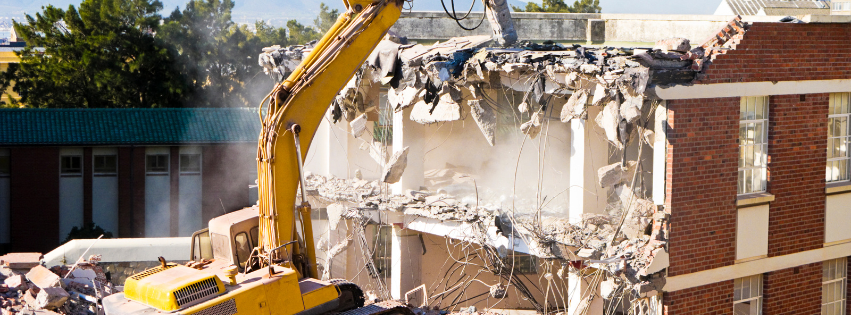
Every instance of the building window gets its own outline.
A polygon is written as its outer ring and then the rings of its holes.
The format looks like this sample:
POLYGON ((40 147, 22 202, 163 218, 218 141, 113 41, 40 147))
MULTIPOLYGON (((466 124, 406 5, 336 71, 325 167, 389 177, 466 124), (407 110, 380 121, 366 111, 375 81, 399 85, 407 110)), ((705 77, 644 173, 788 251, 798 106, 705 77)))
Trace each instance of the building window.
POLYGON ((833 2, 832 5, 832 10, 835 11, 847 11, 851 10, 851 2, 833 2))
POLYGON ((375 227, 377 231, 376 235, 375 248, 373 252, 373 260, 380 277, 386 278, 391 276, 392 250, 392 225, 379 225, 375 227))
POLYGON ((155 155, 146 155, 146 172, 149 174, 168 173, 169 169, 168 160, 169 162, 169 155, 165 154, 159 154, 155 155))
POLYGON ((822 309, 821 314, 834 315, 844 315, 846 307, 846 271, 848 267, 846 258, 834 259, 836 260, 824 261, 823 266, 822 304, 822 309))
POLYGON ((93 155, 93 171, 95 175, 112 175, 117 173, 117 155, 93 155))
POLYGON ((761 314, 762 304, 762 274, 748 277, 736 279, 734 281, 734 303, 733 301, 734 314, 739 315, 748 315, 761 314))
POLYGON ((513 272, 523 274, 537 274, 537 266, 538 264, 537 257, 530 255, 514 255, 509 258, 509 262, 513 263, 513 272))
POLYGON ((60 159, 61 159, 60 172, 63 175, 80 175, 82 172, 81 162, 82 160, 82 156, 76 155, 70 156, 61 156, 60 159))
POLYGON ((849 161, 851 161, 848 150, 849 136, 849 115, 851 115, 849 98, 851 98, 851 93, 831 93, 829 100, 828 134, 827 151, 826 182, 849 180, 849 161))
POLYGON ((10 156, 6 155, 0 155, 0 177, 6 177, 10 175, 10 156))
POLYGON ((373 135, 373 141, 389 144, 392 143, 393 115, 394 109, 390 107, 388 99, 388 92, 382 91, 379 98, 378 120, 374 122, 373 135))
POLYGON ((180 174, 201 174, 201 154, 180 154, 180 174))
POLYGON ((740 151, 738 173, 738 194, 762 192, 766 191, 767 171, 767 144, 768 96, 760 96, 758 97, 745 97, 741 98, 740 117, 740 126, 739 143, 740 151))

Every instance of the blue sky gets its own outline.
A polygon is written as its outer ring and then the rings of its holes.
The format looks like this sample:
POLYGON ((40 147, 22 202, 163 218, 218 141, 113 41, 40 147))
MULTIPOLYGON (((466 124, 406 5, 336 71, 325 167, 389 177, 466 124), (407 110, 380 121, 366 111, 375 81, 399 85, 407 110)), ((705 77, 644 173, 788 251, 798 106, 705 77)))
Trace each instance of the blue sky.
MULTIPOLYGON (((305 24, 311 24, 319 9, 319 3, 324 2, 333 8, 343 8, 342 0, 235 0, 234 19, 239 22, 252 22, 257 19, 284 21, 291 19, 296 19, 305 24)), ((712 14, 721 0, 600 0, 603 13, 675 14, 712 14)), ((71 4, 77 4, 83 0, 0 0, 0 17, 6 16, 19 17, 25 12, 31 14, 39 10, 42 5, 51 4, 64 8, 71 4)), ((442 10, 440 0, 414 0, 414 10, 442 10)), ((162 14, 166 15, 176 7, 183 7, 187 0, 161 0, 165 6, 162 14)), ((468 7, 471 0, 456 0, 456 8, 468 7)), ((523 0, 509 0, 509 3, 522 4, 523 0)), ((565 0, 570 4, 572 0, 565 0)), ((539 3, 541 0, 532 0, 539 3)), ((448 4, 450 0, 444 0, 448 4)), ((481 0, 473 0, 480 3, 481 0)))

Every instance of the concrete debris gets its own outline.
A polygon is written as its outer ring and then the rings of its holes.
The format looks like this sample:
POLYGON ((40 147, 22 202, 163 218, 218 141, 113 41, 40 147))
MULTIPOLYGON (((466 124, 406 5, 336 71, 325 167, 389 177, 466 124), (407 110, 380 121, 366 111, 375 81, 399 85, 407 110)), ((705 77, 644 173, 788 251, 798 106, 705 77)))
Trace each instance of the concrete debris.
POLYGON ((4 284, 9 290, 14 291, 24 291, 28 289, 26 281, 23 275, 16 275, 9 277, 4 280, 4 284))
POLYGON ((336 203, 329 205, 326 208, 328 216, 329 224, 332 230, 336 230, 339 223, 345 210, 346 210, 344 206, 336 203))
POLYGON ((384 169, 382 178, 382 182, 391 184, 398 182, 401 178, 405 169, 407 166, 407 159, 408 147, 405 147, 395 153, 390 159, 386 165, 384 169))
POLYGON ((61 287, 61 278, 57 275, 48 269, 44 267, 39 265, 31 269, 26 275, 27 280, 28 280, 41 289, 52 287, 61 287))
POLYGON ((350 122, 350 125, 352 130, 352 134, 353 134, 355 138, 359 138, 366 130, 367 116, 365 113, 359 116, 350 122))
POLYGON ((541 124, 541 117, 543 113, 539 113, 533 114, 531 119, 527 122, 521 125, 521 132, 527 135, 532 139, 535 139, 542 129, 541 124))
POLYGON ((629 161, 626 167, 619 162, 598 168, 598 184, 603 188, 607 188, 631 180, 635 171, 637 162, 633 161, 629 161))
POLYGON ((44 256, 40 253, 27 252, 29 253, 11 253, 1 256, 0 257, 0 264, 8 267, 12 269, 27 270, 40 264, 40 261, 44 256))
POLYGON ((653 47, 654 51, 656 49, 660 50, 664 52, 673 51, 682 53, 686 53, 691 50, 691 46, 689 40, 684 38, 670 38, 666 39, 658 40, 653 47))
POLYGON ((616 98, 610 100, 600 112, 595 120, 596 123, 604 130, 607 140, 618 149, 623 149, 623 144, 620 140, 619 133, 619 129, 622 119, 619 109, 620 105, 616 98))
POLYGON ((43 309, 54 310, 60 307, 68 300, 69 296, 68 292, 60 287, 48 287, 46 288, 42 288, 38 293, 36 297, 34 307, 38 309, 43 309))
POLYGON ((588 93, 585 89, 580 89, 575 91, 570 97, 567 102, 564 106, 562 110, 560 118, 562 122, 568 122, 572 119, 587 119, 587 112, 585 107, 588 99, 588 93))
POLYGON ((440 122, 445 122, 459 120, 461 117, 461 106, 453 100, 452 95, 447 94, 440 96, 437 104, 427 103, 424 101, 420 101, 415 104, 409 118, 416 123, 426 124, 440 122))
POLYGON ((468 104, 470 107, 470 112, 474 120, 490 145, 493 146, 495 142, 496 115, 491 107, 485 103, 484 104, 479 100, 469 100, 468 104))

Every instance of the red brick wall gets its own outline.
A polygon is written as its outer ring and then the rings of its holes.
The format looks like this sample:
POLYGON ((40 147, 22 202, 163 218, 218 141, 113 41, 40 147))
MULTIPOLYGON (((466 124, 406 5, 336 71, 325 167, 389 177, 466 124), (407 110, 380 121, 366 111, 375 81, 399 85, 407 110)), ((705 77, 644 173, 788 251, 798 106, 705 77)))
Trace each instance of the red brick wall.
POLYGON ((232 144, 230 145, 213 145, 203 147, 202 156, 202 185, 203 193, 202 198, 203 226, 207 225, 209 220, 224 213, 240 209, 255 203, 249 200, 248 191, 248 185, 254 182, 248 178, 250 171, 256 168, 255 156, 256 148, 255 144, 232 144))
POLYGON ((671 225, 669 249, 670 258, 669 277, 725 266, 734 263, 737 210, 736 205, 738 157, 738 138, 739 98, 717 98, 713 99, 678 100, 668 101, 668 163, 666 203, 671 212, 671 225))
POLYGON ((786 314, 819 314, 821 310, 821 296, 822 262, 796 267, 763 274, 763 314, 769 315, 786 314))
POLYGON ((811 94, 806 96, 794 95, 770 96, 769 101, 769 142, 768 149, 770 161, 768 165, 770 172, 768 192, 775 195, 775 200, 770 203, 768 256, 777 256, 821 248, 824 242, 825 198, 825 177, 828 101, 828 94, 811 94))
POLYGON ((86 223, 93 222, 93 196, 92 192, 93 182, 93 168, 92 147, 85 147, 83 151, 82 167, 83 171, 83 222, 86 223))
POLYGON ((705 78, 699 83, 720 83, 774 81, 846 79, 851 77, 851 34, 851 24, 844 23, 818 24, 763 23, 753 23, 735 49, 717 57, 708 67, 705 78))
POLYGON ((144 237, 145 193, 145 147, 123 147, 118 150, 119 194, 119 237, 144 237))
POLYGON ((706 314, 704 315, 719 314, 732 314, 732 307, 734 287, 731 280, 673 292, 665 292, 663 296, 663 311, 665 315, 706 314))
POLYGON ((179 234, 179 155, 179 146, 172 146, 170 149, 170 164, 169 168, 170 172, 169 174, 170 178, 170 235, 176 238, 179 234))
POLYGON ((59 149, 51 147, 23 147, 10 149, 11 155, 10 159, 11 227, 12 252, 39 252, 46 253, 59 245, 59 149))

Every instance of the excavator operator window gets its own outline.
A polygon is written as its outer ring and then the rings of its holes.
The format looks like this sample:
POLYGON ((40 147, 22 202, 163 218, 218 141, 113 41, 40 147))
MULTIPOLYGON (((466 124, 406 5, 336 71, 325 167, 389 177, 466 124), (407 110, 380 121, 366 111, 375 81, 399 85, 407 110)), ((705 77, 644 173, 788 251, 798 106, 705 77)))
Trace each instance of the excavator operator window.
POLYGON ((239 265, 240 270, 243 270, 251 251, 251 246, 249 242, 248 235, 244 232, 240 232, 235 236, 236 254, 239 265))
POLYGON ((253 227, 255 228, 250 229, 249 233, 251 238, 252 243, 251 243, 253 247, 259 247, 259 241, 258 243, 259 235, 259 231, 258 227, 253 227))

